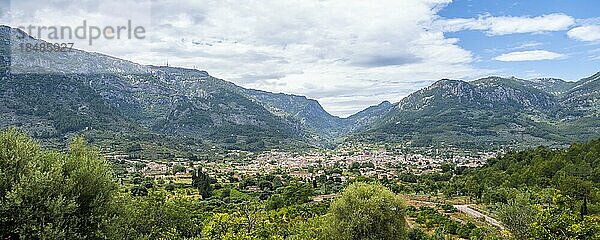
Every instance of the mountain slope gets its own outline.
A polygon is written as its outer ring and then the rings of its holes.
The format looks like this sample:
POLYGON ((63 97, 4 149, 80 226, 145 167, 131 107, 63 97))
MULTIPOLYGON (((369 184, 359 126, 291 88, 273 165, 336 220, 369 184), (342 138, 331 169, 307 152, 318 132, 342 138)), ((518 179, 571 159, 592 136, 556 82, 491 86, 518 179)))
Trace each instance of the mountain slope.
MULTIPOLYGON (((317 101, 301 96, 273 93, 243 88, 232 83, 212 77, 206 71, 160 66, 146 66, 96 53, 91 53, 75 49, 67 52, 20 52, 18 46, 22 43, 41 44, 46 42, 28 37, 21 39, 16 37, 20 30, 0 25, 1 77, 6 80, 0 86, 4 104, 0 105, 0 117, 8 120, 0 122, 0 128, 18 125, 49 141, 59 142, 67 135, 94 132, 91 138, 107 142, 119 133, 130 136, 126 141, 136 142, 136 134, 141 133, 153 136, 146 140, 165 138, 184 138, 186 142, 202 145, 214 144, 233 149, 256 150, 289 146, 331 146, 335 139, 355 128, 354 123, 357 119, 344 119, 333 116, 326 112, 317 101), (43 113, 38 109, 47 109, 43 113)), ((366 125, 369 121, 363 116, 360 124, 366 125)))
POLYGON ((566 91, 565 95, 561 100, 565 106, 570 107, 573 111, 572 113, 576 116, 588 113, 593 113, 596 117, 600 112, 599 105, 600 97, 600 72, 599 72, 587 78, 585 78, 577 82, 570 88, 566 91))
POLYGON ((264 91, 249 89, 243 90, 252 98, 276 115, 297 120, 312 133, 315 140, 326 141, 331 144, 338 138, 343 136, 351 132, 363 129, 381 117, 383 113, 391 108, 392 104, 386 101, 374 106, 369 107, 361 111, 346 118, 341 118, 330 114, 323 109, 319 102, 302 96, 291 95, 279 93, 272 93, 264 91))
POLYGON ((596 109, 598 109, 598 91, 595 87, 600 82, 597 75, 575 82, 567 82, 555 79, 537 79, 527 80, 512 78, 489 77, 469 82, 454 80, 440 80, 429 86, 410 95, 394 105, 394 109, 388 113, 366 131, 354 137, 365 140, 409 141, 418 146, 433 145, 451 145, 466 148, 482 148, 487 149, 505 146, 563 145, 575 141, 581 141, 596 137, 600 134, 596 109), (588 131, 585 135, 581 131, 588 131))
POLYGON ((469 82, 454 80, 440 80, 394 104, 385 101, 346 118, 340 118, 327 113, 317 101, 305 97, 243 88, 234 84, 211 76, 206 71, 160 66, 146 66, 104 55, 77 50, 47 54, 32 52, 14 54, 19 43, 45 43, 32 38, 15 39, 18 30, 0 25, 0 101, 0 128, 19 126, 45 142, 59 144, 72 134, 84 134, 110 151, 117 152, 151 149, 160 156, 170 156, 173 149, 191 152, 207 149, 214 145, 231 149, 258 150, 289 147, 330 146, 350 135, 350 140, 411 142, 416 145, 437 145, 493 149, 503 146, 561 145, 596 137, 600 131, 599 111, 600 87, 600 73, 576 82, 569 82, 558 79, 544 78, 527 80, 515 78, 488 77, 469 82))
POLYGON ((281 93, 277 94, 264 91, 249 89, 244 89, 244 91, 251 98, 276 115, 285 118, 294 119, 298 121, 312 134, 312 138, 316 140, 327 141, 331 141, 336 137, 340 135, 345 127, 341 118, 332 115, 325 111, 319 103, 315 100, 309 99, 303 96, 290 95, 281 93))
POLYGON ((360 131, 368 127, 375 122, 379 120, 388 113, 392 110, 394 105, 388 101, 385 101, 377 105, 369 107, 344 119, 345 124, 347 128, 345 133, 350 133, 356 131, 360 131))
POLYGON ((40 136, 61 139, 66 135, 91 130, 129 132, 145 131, 160 135, 186 137, 198 142, 206 141, 232 148, 255 150, 302 142, 305 134, 298 124, 274 115, 239 91, 235 90, 230 83, 212 77, 202 71, 176 68, 145 66, 102 55, 75 50, 71 52, 47 54, 39 53, 8 54, 9 50, 16 51, 19 41, 38 43, 43 41, 27 38, 22 40, 14 37, 17 30, 2 26, 2 59, 7 59, 3 68, 7 69, 10 63, 10 71, 3 71, 0 77, 4 80, 0 86, 3 99, 0 116, 10 121, 2 121, 0 127, 20 125, 29 130, 40 131, 40 136))

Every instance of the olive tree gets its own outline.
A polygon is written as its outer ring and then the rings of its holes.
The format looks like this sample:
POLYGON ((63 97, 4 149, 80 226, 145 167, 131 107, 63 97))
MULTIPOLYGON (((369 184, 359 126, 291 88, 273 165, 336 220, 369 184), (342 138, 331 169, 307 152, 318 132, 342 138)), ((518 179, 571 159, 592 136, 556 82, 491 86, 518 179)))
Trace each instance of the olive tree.
POLYGON ((406 225, 404 213, 404 204, 401 198, 393 193, 382 185, 374 184, 369 184, 357 182, 347 187, 340 197, 333 202, 330 209, 330 230, 331 238, 344 239, 376 239, 380 240, 391 239, 405 239, 406 235, 406 225))
POLYGON ((83 139, 77 138, 71 142, 68 153, 64 154, 59 152, 43 150, 29 136, 12 129, 0 134, 0 239, 63 239, 96 238, 101 230, 103 220, 109 212, 111 203, 116 187, 109 167, 101 157, 94 151, 87 148, 83 139))

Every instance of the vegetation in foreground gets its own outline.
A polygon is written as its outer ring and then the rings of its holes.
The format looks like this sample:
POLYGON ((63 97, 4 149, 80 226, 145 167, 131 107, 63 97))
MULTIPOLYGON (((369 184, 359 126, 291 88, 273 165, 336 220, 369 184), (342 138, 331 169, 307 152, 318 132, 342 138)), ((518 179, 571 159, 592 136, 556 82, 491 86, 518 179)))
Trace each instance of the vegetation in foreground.
POLYGON ((541 148, 496 158, 482 168, 463 172, 446 165, 444 170, 451 179, 434 178, 430 175, 404 176, 406 181, 399 179, 376 181, 372 179, 358 178, 345 185, 344 189, 334 201, 313 201, 314 190, 313 185, 286 178, 275 186, 264 186, 273 190, 269 196, 245 191, 242 183, 220 183, 199 169, 194 173, 189 187, 181 188, 172 183, 163 183, 152 180, 136 180, 134 185, 127 185, 113 175, 110 165, 80 138, 72 140, 67 153, 42 149, 29 137, 13 129, 0 134, 0 238, 7 239, 293 239, 500 239, 504 238, 525 239, 599 239, 598 202, 598 153, 600 141, 556 151, 541 148), (466 196, 485 207, 491 215, 503 221, 510 232, 501 232, 474 219, 457 218, 456 210, 450 205, 426 206, 408 206, 402 195, 418 191, 433 197, 443 193, 448 201, 466 196))

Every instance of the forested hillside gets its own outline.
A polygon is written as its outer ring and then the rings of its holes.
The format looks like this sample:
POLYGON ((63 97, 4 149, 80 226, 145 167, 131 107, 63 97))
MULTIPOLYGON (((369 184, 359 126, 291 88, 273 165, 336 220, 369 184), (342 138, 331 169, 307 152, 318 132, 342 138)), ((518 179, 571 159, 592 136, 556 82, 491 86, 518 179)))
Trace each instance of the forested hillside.
POLYGON ((446 196, 468 196, 479 202, 492 205, 491 209, 518 239, 600 239, 600 140, 594 140, 584 144, 573 144, 569 148, 553 150, 543 147, 508 154, 492 159, 484 166, 452 179, 443 190, 446 196))

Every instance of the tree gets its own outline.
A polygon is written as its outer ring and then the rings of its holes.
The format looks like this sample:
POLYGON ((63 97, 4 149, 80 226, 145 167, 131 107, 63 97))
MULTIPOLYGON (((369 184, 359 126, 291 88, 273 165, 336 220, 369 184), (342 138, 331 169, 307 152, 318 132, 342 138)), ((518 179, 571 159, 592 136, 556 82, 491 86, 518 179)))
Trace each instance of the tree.
POLYGON ((127 148, 127 152, 131 152, 129 153, 141 151, 143 150, 142 146, 138 143, 135 143, 131 145, 127 148))
POLYGON ((456 164, 455 164, 451 162, 446 162, 442 163, 440 167, 443 173, 451 172, 455 170, 456 168, 456 164))
POLYGON ((358 171, 360 168, 360 164, 357 162, 352 162, 352 163, 349 169, 352 171, 358 171))
POLYGON ((273 184, 270 182, 265 180, 258 182, 258 186, 261 190, 265 191, 266 190, 272 190, 273 188, 273 184))
POLYGON ((292 182, 281 190, 281 195, 288 201, 288 205, 292 205, 294 203, 304 203, 309 202, 314 190, 311 185, 307 183, 297 182, 292 182))
POLYGON ((407 234, 407 238, 410 240, 426 240, 430 238, 419 228, 413 228, 409 230, 407 234))
POLYGON ((165 191, 166 189, 169 193, 170 192, 174 191, 176 187, 174 183, 173 182, 169 182, 165 187, 165 191))
POLYGON ((308 202, 313 194, 314 190, 309 183, 291 182, 290 184, 280 189, 277 194, 272 195, 268 200, 266 204, 268 209, 275 209, 296 204, 300 204, 308 202))
POLYGON ((0 134, 0 238, 5 239, 94 239, 99 238, 104 219, 108 218, 112 212, 113 198, 116 193, 116 185, 109 167, 96 151, 86 147, 85 142, 82 138, 76 138, 70 142, 68 154, 51 151, 43 150, 27 136, 15 130, 9 130, 0 134))
POLYGON ((530 226, 535 220, 537 213, 536 209, 530 204, 529 196, 523 194, 519 194, 514 199, 510 201, 506 204, 501 204, 497 212, 498 217, 501 222, 507 227, 516 239, 529 239, 531 236, 531 231, 530 226))
POLYGON ((179 173, 181 172, 185 172, 186 170, 185 166, 184 166, 181 164, 178 163, 173 166, 173 171, 172 169, 173 174, 179 173))
POLYGON ((211 183, 213 183, 213 179, 206 173, 202 171, 202 168, 198 168, 197 170, 193 172, 192 177, 192 186, 198 189, 203 199, 209 198, 212 194, 212 188, 211 183))
POLYGON ((117 215, 107 220, 107 225, 104 237, 106 239, 185 239, 200 235, 201 228, 202 212, 198 209, 195 201, 183 195, 171 194, 159 188, 148 190, 147 197, 132 197, 125 194, 118 198, 119 206, 117 215))
POLYGON ((147 196, 148 194, 148 189, 144 186, 133 186, 130 191, 133 196, 147 196))
POLYGON ((406 229, 404 213, 404 205, 402 199, 381 185, 357 182, 347 187, 340 197, 333 202, 329 211, 331 219, 329 228, 331 232, 331 237, 339 239, 404 239, 406 235, 406 229))
POLYGON ((592 239, 600 239, 600 224, 597 219, 587 216, 581 218, 580 214, 576 209, 572 209, 569 203, 570 201, 569 197, 563 195, 558 191, 551 192, 551 194, 548 202, 533 205, 537 208, 536 220, 530 225, 530 233, 533 239, 592 239))
MULTIPOLYGON (((593 183, 590 181, 586 181, 578 177, 566 175, 559 176, 557 189, 561 190, 564 194, 570 197, 575 200, 582 201, 580 209, 580 215, 581 219, 588 214, 588 208, 587 204, 592 195, 593 183)), ((574 208, 574 204, 572 203, 570 208, 574 208)))

